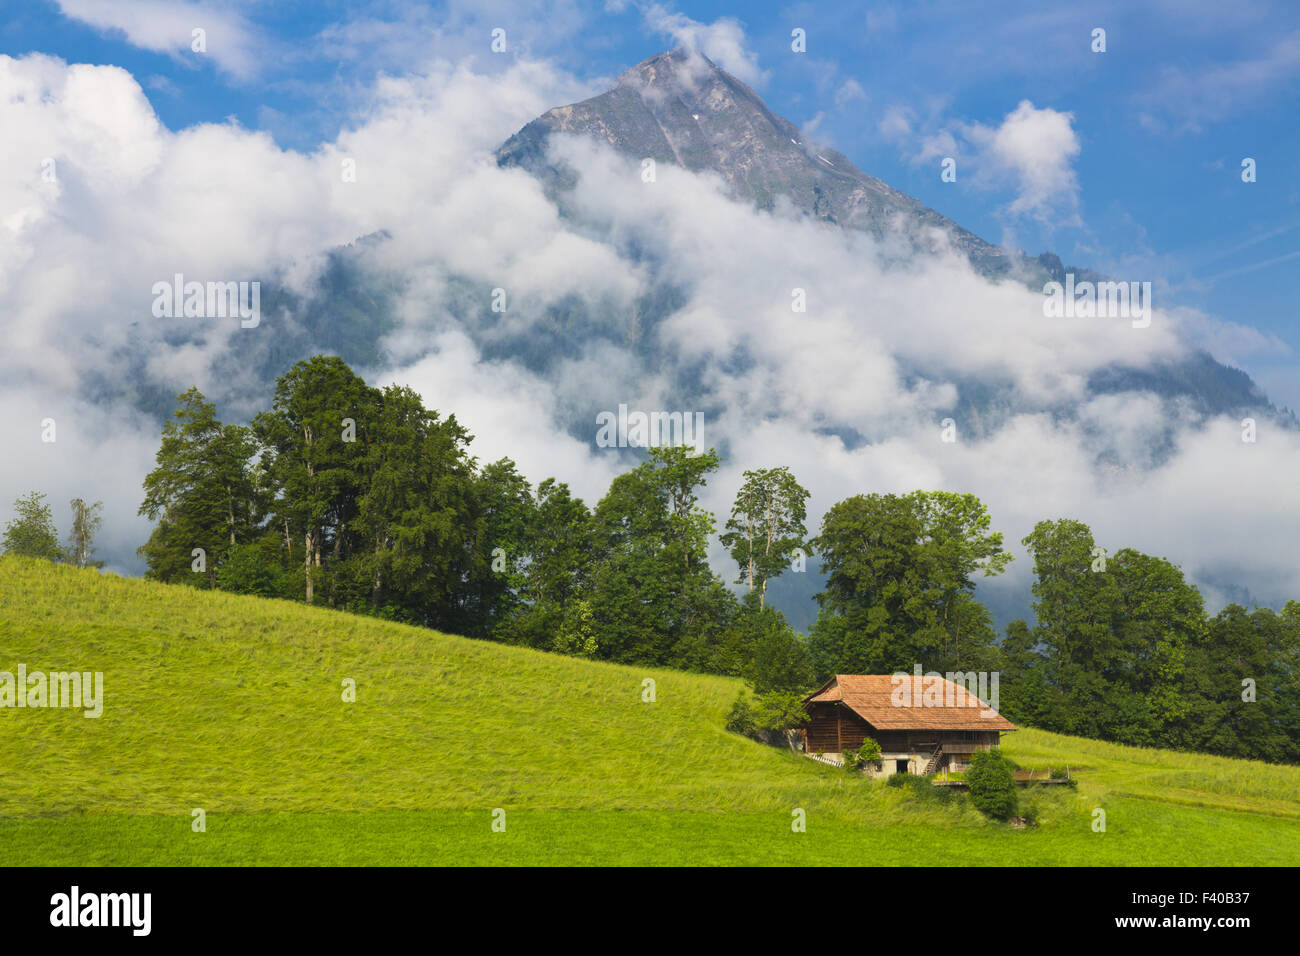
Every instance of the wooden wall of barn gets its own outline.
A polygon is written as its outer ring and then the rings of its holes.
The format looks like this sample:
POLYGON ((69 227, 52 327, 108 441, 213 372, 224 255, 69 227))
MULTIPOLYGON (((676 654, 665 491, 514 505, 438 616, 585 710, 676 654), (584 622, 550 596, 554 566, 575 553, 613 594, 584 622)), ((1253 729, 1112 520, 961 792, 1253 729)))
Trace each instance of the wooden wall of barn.
POLYGON ((831 754, 857 750, 868 735, 878 741, 883 753, 913 753, 928 752, 941 741, 955 752, 966 752, 998 745, 999 735, 997 731, 988 732, 924 730, 898 731, 873 731, 870 725, 849 708, 829 701, 809 704, 810 721, 805 728, 807 752, 831 754))
POLYGON ((837 753, 848 750, 857 750, 867 736, 871 735, 871 726, 849 709, 836 704, 822 703, 809 704, 810 720, 806 727, 807 753, 837 753))
POLYGON ((806 752, 811 753, 839 753, 839 739, 837 707, 833 704, 815 703, 808 706, 810 720, 805 730, 806 736, 806 752))

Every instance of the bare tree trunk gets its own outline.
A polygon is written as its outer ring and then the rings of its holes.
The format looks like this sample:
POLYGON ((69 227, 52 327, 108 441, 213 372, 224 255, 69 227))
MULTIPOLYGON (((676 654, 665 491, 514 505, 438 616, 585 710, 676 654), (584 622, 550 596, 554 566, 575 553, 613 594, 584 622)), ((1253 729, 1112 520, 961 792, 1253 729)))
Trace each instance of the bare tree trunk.
POLYGON ((307 604, 313 604, 313 592, 312 560, 314 549, 313 533, 308 529, 305 533, 304 558, 305 580, 305 599, 307 604))
MULTIPOLYGON (((306 584, 305 589, 306 604, 313 604, 314 590, 312 576, 312 562, 314 557, 319 567, 319 545, 316 541, 313 529, 309 526, 305 532, 305 544, 304 563, 306 584)), ((303 428, 305 459, 305 466, 309 481, 309 485, 314 486, 314 468, 311 462, 312 434, 310 427, 304 424, 303 428)))
MULTIPOLYGON (((766 521, 767 525, 765 551, 765 558, 770 557, 774 527, 774 518, 769 507, 766 513, 766 521)), ((761 583, 760 596, 760 610, 764 609, 767 580, 767 572, 765 572, 761 583)))
POLYGON ((752 591, 754 587, 754 524, 752 514, 747 521, 748 559, 748 590, 752 591))
POLYGON ((235 518, 233 508, 233 493, 228 483, 225 488, 227 494, 228 510, 228 522, 230 543, 232 546, 236 543, 235 536, 235 518))

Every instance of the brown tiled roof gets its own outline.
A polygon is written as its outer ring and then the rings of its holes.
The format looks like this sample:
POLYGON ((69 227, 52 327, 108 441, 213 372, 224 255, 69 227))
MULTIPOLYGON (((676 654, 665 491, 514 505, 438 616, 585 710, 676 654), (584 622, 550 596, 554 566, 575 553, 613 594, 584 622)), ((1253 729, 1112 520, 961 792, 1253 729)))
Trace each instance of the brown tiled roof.
MULTIPOLYGON (((912 687, 908 704, 894 702, 896 683, 893 675, 837 675, 816 693, 806 698, 807 702, 841 702, 878 730, 1016 730, 1015 726, 998 714, 989 714, 987 705, 972 694, 967 694, 964 687, 942 678, 937 678, 943 691, 942 706, 924 706, 925 698, 912 687)), ((934 686, 929 678, 918 683, 922 692, 934 686)), ((939 689, 930 689, 931 700, 939 689)), ((906 675, 909 682, 914 680, 913 675, 906 675)))

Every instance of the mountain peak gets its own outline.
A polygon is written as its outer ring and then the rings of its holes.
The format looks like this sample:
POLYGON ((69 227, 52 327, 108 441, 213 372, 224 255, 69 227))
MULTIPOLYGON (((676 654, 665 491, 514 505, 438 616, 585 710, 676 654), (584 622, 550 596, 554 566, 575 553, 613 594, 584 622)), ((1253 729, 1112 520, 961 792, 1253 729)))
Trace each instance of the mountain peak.
POLYGON ((700 63, 712 69, 721 69, 702 52, 695 48, 679 46, 662 51, 647 58, 625 72, 632 72, 654 64, 662 64, 674 68, 680 68, 691 62, 700 63))
POLYGON ((781 195, 812 218, 881 236, 904 228, 919 247, 931 242, 934 228, 942 229, 982 272, 1004 274, 1012 261, 1005 250, 988 243, 910 197, 857 168, 845 155, 809 142, 798 127, 771 111, 752 89, 694 49, 678 48, 653 55, 624 72, 610 90, 585 101, 549 110, 506 141, 497 153, 500 164, 524 166, 550 184, 574 184, 573 172, 557 169, 546 154, 546 143, 554 132, 591 137, 606 142, 624 155, 719 174, 735 198, 771 210, 781 195))
POLYGON ((684 79, 695 80, 711 71, 724 72, 701 52, 684 47, 677 47, 651 56, 625 71, 617 78, 616 85, 629 86, 639 89, 644 89, 667 84, 680 84, 684 79))

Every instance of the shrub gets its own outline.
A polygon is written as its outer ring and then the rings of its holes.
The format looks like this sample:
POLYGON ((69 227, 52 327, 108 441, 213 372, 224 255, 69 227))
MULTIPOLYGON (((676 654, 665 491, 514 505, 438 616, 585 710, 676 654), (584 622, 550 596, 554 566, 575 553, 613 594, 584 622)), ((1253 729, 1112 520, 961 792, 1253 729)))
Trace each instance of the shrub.
POLYGON ((738 695, 725 724, 727 731, 749 737, 756 737, 756 724, 754 712, 744 692, 738 695))
POLYGON ((915 774, 895 774, 889 778, 891 784, 909 792, 913 800, 920 802, 947 803, 953 796, 953 792, 950 788, 935 786, 931 778, 915 774))
POLYGON ((579 599, 574 601, 565 609, 563 619, 552 645, 552 650, 559 653, 591 659, 595 657, 598 650, 593 613, 588 601, 579 599))
POLYGON ((1012 765, 1003 757, 999 747, 973 754, 966 775, 972 802, 980 811, 995 819, 1005 820, 1017 814, 1018 796, 1012 772, 1012 765))
POLYGON ((858 761, 868 764, 877 764, 882 758, 882 752, 879 744, 876 740, 866 737, 855 755, 858 761))
POLYGON ((283 576, 280 568, 270 561, 259 547, 253 544, 236 544, 230 546, 217 569, 217 580, 219 588, 230 592, 268 597, 281 595, 283 588, 283 576))
POLYGON ((754 712, 755 722, 760 731, 769 731, 768 738, 783 739, 791 751, 796 751, 796 731, 807 723, 808 717, 801 694, 793 691, 775 690, 757 696, 754 712))
POLYGON ((807 723, 808 717, 801 694, 797 692, 777 690, 761 694, 756 698, 755 719, 758 726, 768 730, 785 731, 797 729, 807 723))

